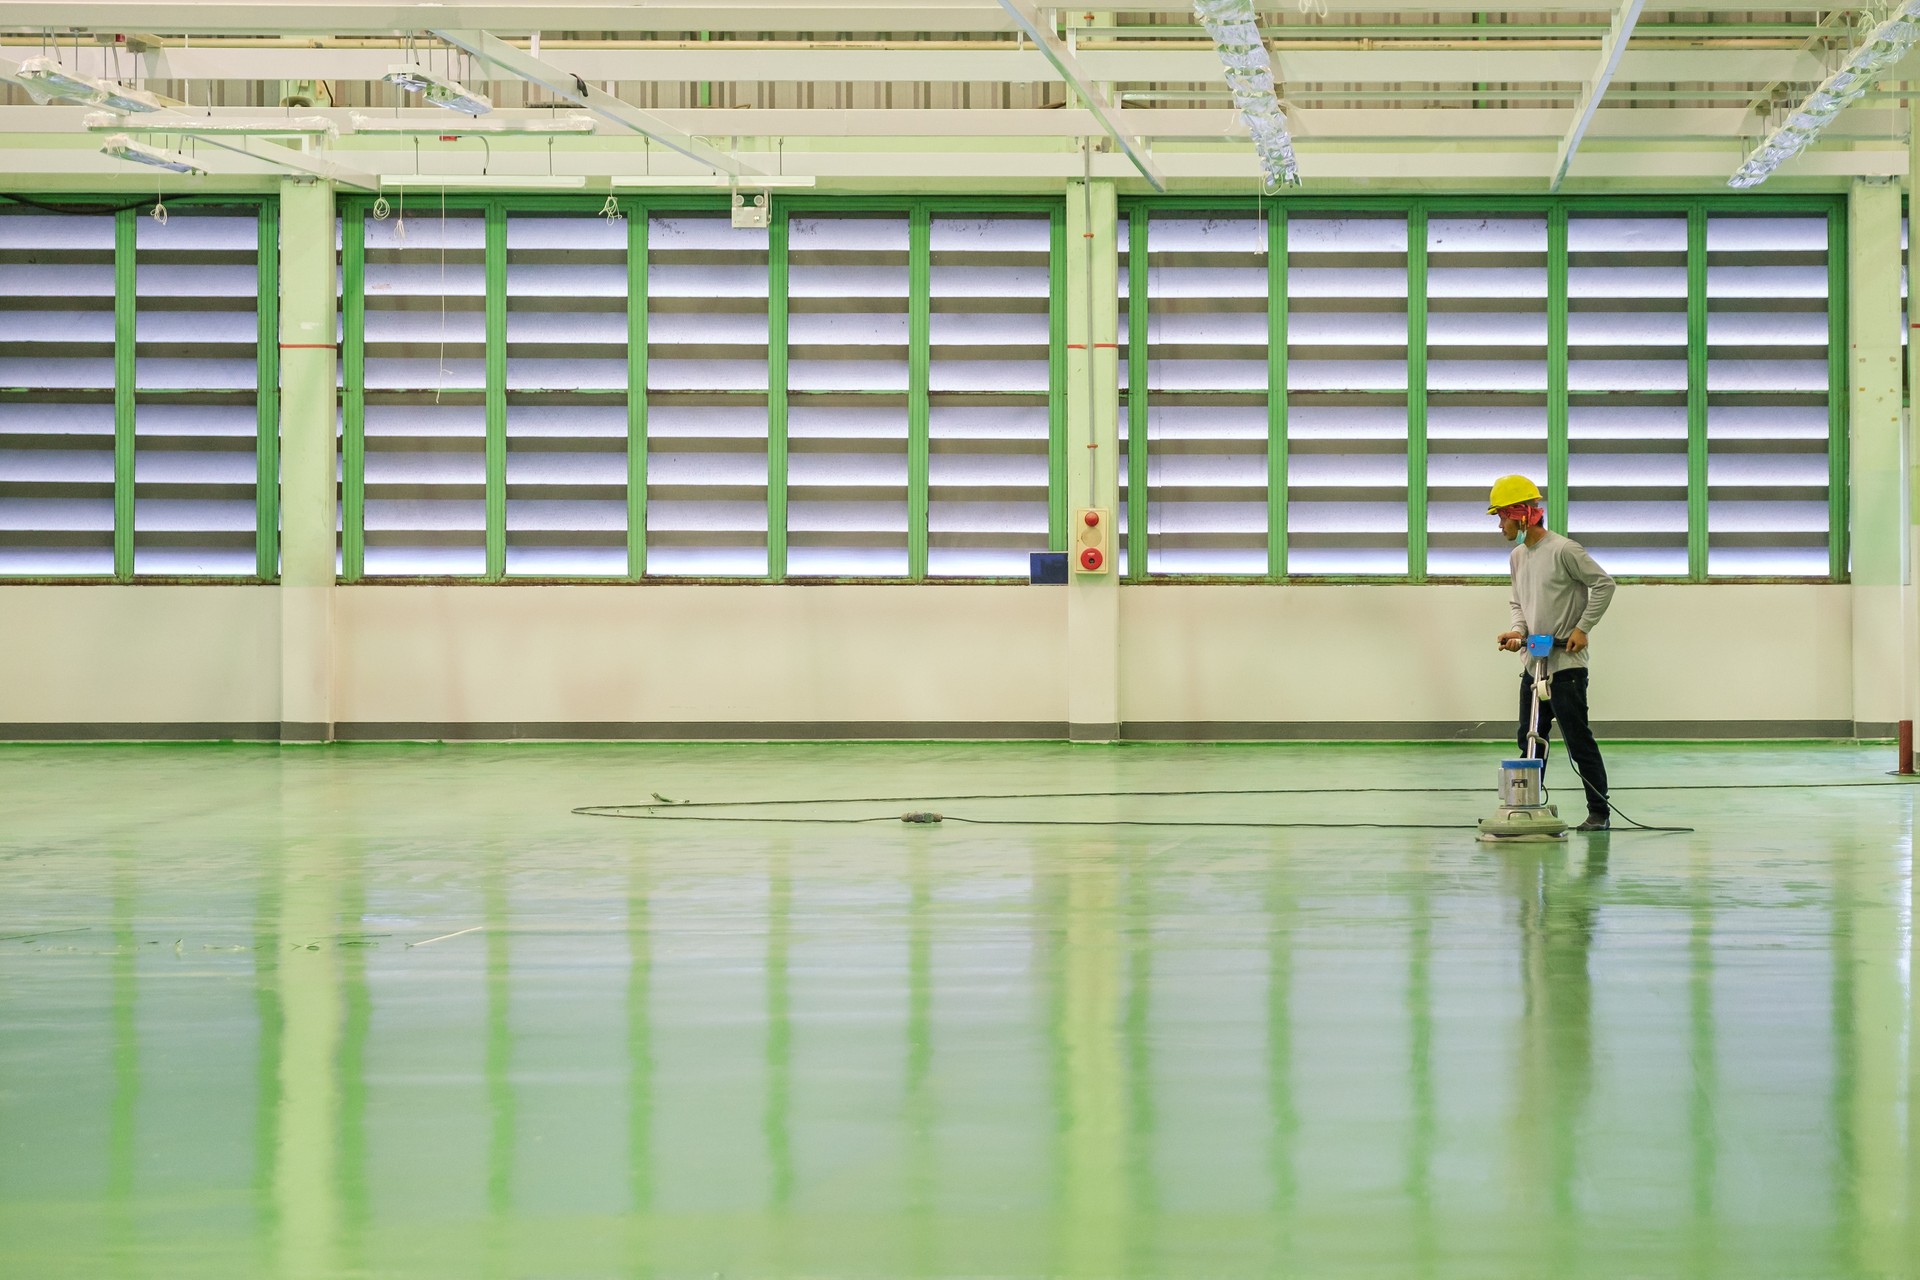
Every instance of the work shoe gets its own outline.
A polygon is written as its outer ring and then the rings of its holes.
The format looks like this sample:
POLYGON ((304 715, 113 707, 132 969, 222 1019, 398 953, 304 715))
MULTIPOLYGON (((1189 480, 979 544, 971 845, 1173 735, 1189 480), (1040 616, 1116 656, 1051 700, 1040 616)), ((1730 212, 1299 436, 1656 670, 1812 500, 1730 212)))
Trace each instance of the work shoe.
POLYGON ((1610 830, 1610 813, 1590 813, 1585 820, 1574 829, 1580 832, 1604 832, 1610 830))

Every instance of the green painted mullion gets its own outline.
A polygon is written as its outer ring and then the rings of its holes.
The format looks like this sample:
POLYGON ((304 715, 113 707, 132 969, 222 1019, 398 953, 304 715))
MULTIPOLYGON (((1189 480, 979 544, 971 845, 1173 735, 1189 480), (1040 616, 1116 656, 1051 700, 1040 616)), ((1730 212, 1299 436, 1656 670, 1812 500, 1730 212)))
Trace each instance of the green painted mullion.
POLYGON ((263 579, 277 578, 279 567, 279 439, 279 295, 278 272, 279 231, 278 204, 270 201, 263 204, 257 212, 256 524, 256 576, 263 579))
POLYGON ((356 203, 345 212, 342 247, 342 363, 343 369, 341 515, 342 525, 341 578, 348 582, 360 581, 364 574, 365 520, 365 205, 356 203))
POLYGON ((1687 289, 1687 516, 1688 578, 1700 582, 1707 577, 1707 525, 1708 503, 1707 450, 1707 376, 1706 212, 1697 203, 1688 210, 1687 289))
POLYGON ((927 577, 929 553, 929 485, 930 469, 929 416, 930 350, 930 215, 927 206, 916 203, 910 215, 909 276, 908 519, 909 578, 918 581, 927 577))
POLYGON ((115 214, 114 515, 114 578, 124 581, 132 577, 134 569, 134 493, 136 401, 135 397, 136 361, 137 234, 136 211, 122 208, 115 214))
POLYGON ((649 304, 648 213, 644 206, 628 209, 627 314, 628 325, 627 450, 627 530, 628 578, 636 580, 645 577, 647 565, 646 533, 647 529, 648 417, 648 308, 649 304))
POLYGON ((1141 208, 1129 217, 1128 372, 1128 497, 1127 520, 1128 554, 1127 580, 1139 583, 1147 578, 1149 489, 1148 396, 1149 353, 1148 330, 1148 247, 1149 213, 1141 208))
POLYGON ((1050 211, 1049 300, 1049 354, 1048 549, 1056 553, 1067 550, 1068 490, 1066 439, 1067 428, 1066 309, 1065 291, 1066 271, 1066 234, 1064 205, 1055 204, 1050 211))
POLYGON ((1550 528, 1564 532, 1568 529, 1569 424, 1568 355, 1568 220, 1566 208, 1557 206, 1548 211, 1548 399, 1547 403, 1548 457, 1547 501, 1550 528))
POLYGON ((1268 573, 1273 578, 1283 578, 1287 572, 1288 481, 1287 382, 1288 356, 1287 227, 1285 211, 1276 205, 1267 216, 1267 253, 1269 277, 1268 303, 1268 573))
POLYGON ((506 209, 499 201, 490 201, 485 208, 485 249, 486 423, 485 464, 486 578, 496 581, 504 577, 506 564, 506 403, 506 209))
POLYGON ((1408 575, 1414 581, 1423 581, 1427 575, 1428 512, 1427 371, 1427 212, 1423 205, 1414 205, 1407 214, 1407 300, 1408 304, 1407 375, 1407 481, 1408 575))
POLYGON ((768 523, 768 578, 779 582, 787 576, 788 441, 789 215, 786 206, 776 199, 769 230, 768 442, 768 476, 767 499, 768 523))
MULTIPOLYGON (((1838 582, 1850 577, 1849 436, 1849 304, 1847 215, 1844 206, 1836 205, 1828 211, 1829 375, 1829 535, 1830 575, 1838 582)), ((1914 305, 1910 292, 1909 308, 1914 305)))

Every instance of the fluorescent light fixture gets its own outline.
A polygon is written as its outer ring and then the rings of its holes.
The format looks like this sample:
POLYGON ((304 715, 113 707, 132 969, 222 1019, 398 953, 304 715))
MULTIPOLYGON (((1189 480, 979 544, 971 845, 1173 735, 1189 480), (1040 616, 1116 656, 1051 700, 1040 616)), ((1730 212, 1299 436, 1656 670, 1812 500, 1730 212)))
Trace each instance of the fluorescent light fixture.
POLYGON ((318 116, 257 119, 226 119, 168 116, 134 120, 104 112, 97 112, 84 117, 83 124, 91 132, 110 132, 265 136, 338 136, 338 126, 331 120, 318 116))
POLYGON ((204 175, 206 171, 199 167, 188 157, 180 153, 157 148, 135 140, 125 134, 115 134, 106 138, 101 150, 104 155, 158 167, 185 174, 204 175))
POLYGON ((1268 191, 1301 184, 1289 130, 1275 91, 1271 61, 1257 24, 1253 0, 1194 0, 1194 11, 1212 39, 1225 69, 1225 78, 1242 119, 1248 127, 1268 191))
POLYGON ((1905 57, 1920 36, 1920 0, 1903 0, 1892 16, 1871 32, 1853 51, 1843 66, 1831 75, 1760 142, 1727 182, 1731 188, 1750 188, 1763 182, 1778 166, 1810 146, 1833 120, 1848 106, 1865 96, 1875 83, 1905 57))
POLYGON ((661 176, 650 175, 624 177, 616 176, 609 179, 611 189, 616 192, 662 188, 738 188, 748 191, 778 188, 812 188, 818 183, 814 176, 756 176, 741 178, 723 175, 661 176))
POLYGON ((43 56, 24 61, 11 78, 22 85, 36 101, 43 103, 56 98, 71 100, 86 105, 103 105, 117 110, 145 112, 160 110, 164 104, 155 96, 142 90, 126 88, 114 82, 97 79, 69 71, 51 58, 43 56))
POLYGON ((371 117, 355 113, 349 117, 355 133, 433 136, 592 133, 595 129, 594 121, 583 113, 574 113, 516 119, 494 118, 457 123, 438 123, 407 119, 371 117))
POLYGON ((383 175, 379 181, 383 187, 400 189, 423 188, 466 188, 470 189, 567 190, 584 188, 588 182, 585 176, 515 175, 462 174, 458 175, 383 175))
POLYGON ((472 116, 487 114, 494 106, 488 96, 437 76, 416 64, 400 64, 390 68, 382 79, 401 88, 422 94, 428 102, 472 116))

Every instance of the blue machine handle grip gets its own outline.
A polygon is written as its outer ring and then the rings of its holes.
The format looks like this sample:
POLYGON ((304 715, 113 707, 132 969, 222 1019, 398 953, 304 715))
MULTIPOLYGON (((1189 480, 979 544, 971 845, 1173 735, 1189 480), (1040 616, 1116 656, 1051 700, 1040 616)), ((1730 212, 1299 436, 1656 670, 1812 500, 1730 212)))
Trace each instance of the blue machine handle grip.
POLYGON ((1564 647, 1565 641, 1546 634, 1534 634, 1526 637, 1526 648, 1529 655, 1536 658, 1548 656, 1555 647, 1564 647))

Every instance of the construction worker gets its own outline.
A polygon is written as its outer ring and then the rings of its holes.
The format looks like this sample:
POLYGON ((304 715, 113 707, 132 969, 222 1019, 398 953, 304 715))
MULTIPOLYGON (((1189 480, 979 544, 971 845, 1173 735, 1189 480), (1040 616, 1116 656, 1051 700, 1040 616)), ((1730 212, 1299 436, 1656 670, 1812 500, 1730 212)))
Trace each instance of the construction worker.
POLYGON ((1605 613, 1615 589, 1614 581, 1581 545, 1547 529, 1541 492, 1525 476, 1506 475, 1493 482, 1487 513, 1499 516, 1502 536, 1515 546, 1510 555, 1512 628, 1497 637, 1501 650, 1522 651, 1528 635, 1550 634, 1558 642, 1548 659, 1550 696, 1540 701, 1538 724, 1532 723, 1533 693, 1530 670, 1521 674, 1518 742, 1522 755, 1528 755, 1530 735, 1540 736, 1544 761, 1546 742, 1556 721, 1585 790, 1588 817, 1575 829, 1590 832, 1610 829, 1606 768, 1588 720, 1589 634, 1605 613))

